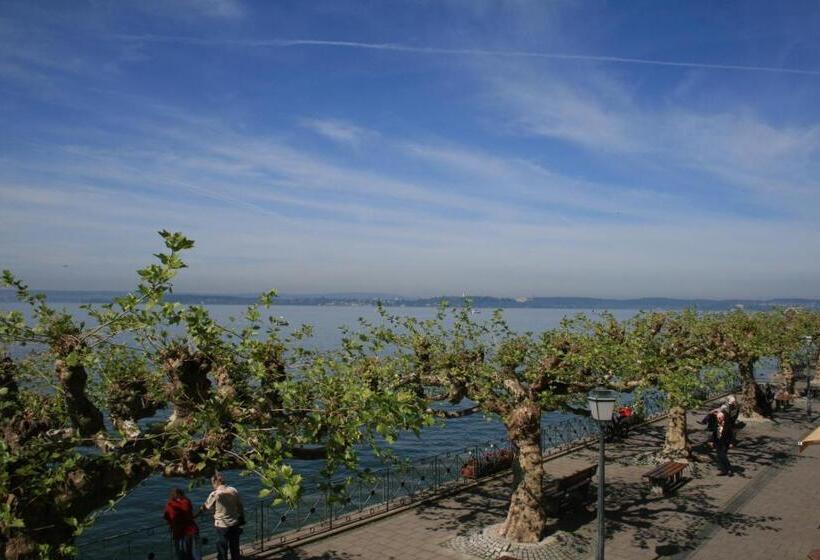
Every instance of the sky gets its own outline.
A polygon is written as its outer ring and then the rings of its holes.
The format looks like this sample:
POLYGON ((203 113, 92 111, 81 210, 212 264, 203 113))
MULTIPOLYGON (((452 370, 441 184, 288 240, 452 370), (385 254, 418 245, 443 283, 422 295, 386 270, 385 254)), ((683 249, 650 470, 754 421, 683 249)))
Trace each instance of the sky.
POLYGON ((316 1, 177 0, 37 2, 0 0, 0 263, 37 289, 125 290, 136 284, 135 272, 163 248, 157 230, 182 231, 197 242, 177 283, 178 292, 250 293, 275 288, 284 293, 373 292, 413 296, 459 294, 513 296, 820 298, 820 10, 815 2, 488 0, 316 1))

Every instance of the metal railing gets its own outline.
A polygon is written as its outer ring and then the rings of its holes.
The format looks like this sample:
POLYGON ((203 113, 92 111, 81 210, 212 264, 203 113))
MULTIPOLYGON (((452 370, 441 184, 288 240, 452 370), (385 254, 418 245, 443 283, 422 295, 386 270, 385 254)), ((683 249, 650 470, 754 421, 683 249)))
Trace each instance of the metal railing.
MULTIPOLYGON (((416 503, 424 499, 462 488, 497 471, 484 463, 498 451, 512 448, 508 441, 500 440, 471 446, 374 470, 366 470, 347 484, 340 479, 334 479, 322 489, 318 487, 306 493, 296 506, 273 505, 272 499, 260 500, 246 510, 247 523, 244 528, 242 543, 258 551, 290 543, 416 503), (463 468, 471 460, 476 467, 471 475, 466 477, 463 468), (344 492, 331 492, 330 488, 344 486, 344 492)), ((159 524, 79 543, 79 557, 84 559, 129 560, 174 558, 167 525, 159 524)), ((597 440, 599 425, 589 417, 574 416, 542 428, 541 449, 548 456, 597 440)), ((643 394, 641 408, 645 422, 653 421, 666 413, 666 397, 659 393, 643 394)), ((212 528, 202 526, 201 531, 206 550, 213 539, 212 528)), ((728 385, 720 393, 736 388, 728 385)))
MULTIPOLYGON (((499 440, 400 463, 373 470, 366 470, 346 484, 343 479, 332 479, 325 487, 309 490, 295 506, 274 505, 271 499, 259 500, 246 510, 242 542, 259 550, 292 542, 400 508, 430 497, 465 486, 484 476, 487 454, 511 447, 507 441, 499 440), (477 466, 475 476, 465 476, 461 468, 472 459, 477 466), (344 492, 331 492, 330 488, 343 486, 344 492)), ((146 559, 152 553, 157 560, 174 557, 167 525, 158 524, 79 543, 79 557, 85 559, 127 560, 146 559)), ((200 523, 201 535, 206 546, 215 538, 212 528, 200 523)))
POLYGON ((167 524, 163 524, 143 527, 105 536, 91 541, 78 543, 78 558, 108 559, 117 560, 154 558, 158 559, 175 559, 174 550, 167 524))

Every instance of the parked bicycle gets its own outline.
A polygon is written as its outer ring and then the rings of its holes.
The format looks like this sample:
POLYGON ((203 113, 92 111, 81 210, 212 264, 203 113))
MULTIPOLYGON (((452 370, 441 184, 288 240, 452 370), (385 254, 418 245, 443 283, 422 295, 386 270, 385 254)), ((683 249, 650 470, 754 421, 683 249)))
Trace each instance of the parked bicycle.
POLYGON ((605 434, 605 439, 609 442, 617 440, 621 440, 627 437, 631 427, 635 426, 643 421, 641 415, 636 412, 632 406, 621 406, 613 413, 612 422, 604 426, 605 434))

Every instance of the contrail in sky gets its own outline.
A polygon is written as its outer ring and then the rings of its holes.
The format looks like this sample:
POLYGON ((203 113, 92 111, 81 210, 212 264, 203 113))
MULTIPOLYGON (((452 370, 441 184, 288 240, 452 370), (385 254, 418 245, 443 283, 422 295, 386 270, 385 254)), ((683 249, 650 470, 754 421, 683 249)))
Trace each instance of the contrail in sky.
POLYGON ((121 40, 182 44, 198 46, 228 46, 258 48, 282 48, 308 46, 388 51, 421 54, 510 57, 561 60, 573 60, 625 64, 633 64, 704 69, 763 72, 820 76, 820 70, 733 64, 724 64, 663 60, 597 55, 540 52, 534 51, 444 48, 415 46, 396 43, 379 43, 310 39, 213 39, 179 36, 139 35, 115 35, 114 37, 121 40))

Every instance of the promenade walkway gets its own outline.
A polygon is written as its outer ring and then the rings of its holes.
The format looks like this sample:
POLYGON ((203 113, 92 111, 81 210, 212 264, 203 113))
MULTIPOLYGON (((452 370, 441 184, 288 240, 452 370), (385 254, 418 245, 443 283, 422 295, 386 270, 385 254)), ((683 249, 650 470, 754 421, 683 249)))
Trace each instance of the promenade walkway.
MULTIPOLYGON (((629 560, 668 558, 697 560, 731 558, 747 560, 804 559, 811 549, 820 547, 820 446, 809 448, 798 457, 796 441, 819 421, 808 422, 798 400, 797 407, 779 414, 775 422, 749 422, 739 435, 739 446, 729 453, 738 473, 735 477, 717 477, 710 455, 703 456, 708 462, 692 464, 692 478, 669 497, 650 497, 640 476, 651 467, 639 464, 642 456, 660 448, 663 440, 664 420, 635 431, 624 443, 608 445, 607 488, 607 558, 629 560)), ((461 492, 292 548, 275 550, 253 558, 280 558, 288 560, 379 560, 470 559, 448 546, 459 535, 503 520, 510 490, 510 476, 505 475, 461 492)), ((589 550, 577 552, 577 558, 590 558, 596 526, 594 506, 553 521, 555 528, 576 534, 589 550)), ((559 476, 597 462, 595 449, 583 449, 549 460, 544 467, 548 476, 559 476)), ((694 443, 706 440, 706 434, 697 423, 702 411, 689 416, 694 443)), ((699 450, 709 453, 704 445, 699 450)))

